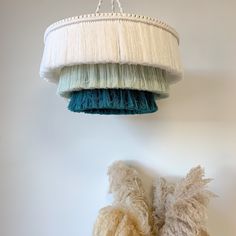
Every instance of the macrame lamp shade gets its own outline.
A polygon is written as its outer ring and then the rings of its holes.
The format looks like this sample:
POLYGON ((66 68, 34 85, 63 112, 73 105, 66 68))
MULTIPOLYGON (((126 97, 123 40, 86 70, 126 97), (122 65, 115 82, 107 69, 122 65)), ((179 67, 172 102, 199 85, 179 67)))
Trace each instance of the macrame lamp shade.
POLYGON ((147 17, 124 13, 119 0, 116 0, 120 13, 115 13, 115 0, 112 0, 112 13, 99 13, 102 1, 100 0, 95 14, 86 15, 64 19, 53 24, 47 28, 44 38, 45 46, 40 69, 40 76, 48 81, 58 84, 57 92, 60 96, 70 99, 68 109, 75 112, 83 112, 93 114, 138 114, 151 113, 157 111, 156 100, 168 97, 170 84, 176 82, 182 78, 182 71, 179 53, 179 37, 175 30, 166 24, 155 19, 147 17))

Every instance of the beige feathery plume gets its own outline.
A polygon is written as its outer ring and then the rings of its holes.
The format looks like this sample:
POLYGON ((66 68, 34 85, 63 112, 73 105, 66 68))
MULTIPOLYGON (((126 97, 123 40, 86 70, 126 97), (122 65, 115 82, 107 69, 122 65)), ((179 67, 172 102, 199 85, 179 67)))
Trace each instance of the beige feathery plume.
POLYGON ((147 202, 142 184, 141 178, 136 170, 126 165, 122 162, 116 162, 110 167, 108 172, 110 184, 110 191, 114 197, 114 202, 112 205, 102 209, 100 212, 95 225, 93 235, 96 236, 151 236, 153 232, 152 226, 153 224, 152 218, 151 209, 147 202))
POLYGON ((188 175, 177 184, 172 184, 168 183, 165 179, 161 179, 155 184, 154 191, 154 208, 155 224, 160 228, 159 236, 193 236, 208 235, 207 232, 205 223, 207 218, 206 209, 207 206, 211 197, 216 196, 207 190, 206 189, 207 184, 212 180, 208 179, 204 179, 204 170, 200 166, 191 170, 188 175))

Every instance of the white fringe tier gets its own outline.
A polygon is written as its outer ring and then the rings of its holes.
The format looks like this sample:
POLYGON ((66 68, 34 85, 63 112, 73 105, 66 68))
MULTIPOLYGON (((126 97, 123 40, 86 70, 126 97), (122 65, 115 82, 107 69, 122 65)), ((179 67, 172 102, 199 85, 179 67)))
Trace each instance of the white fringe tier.
POLYGON ((157 68, 137 65, 102 64, 98 64, 94 65, 80 65, 68 67, 64 67, 61 71, 60 78, 57 91, 60 96, 68 98, 70 97, 71 92, 86 89, 127 89, 147 91, 154 92, 157 96, 157 98, 163 98, 168 97, 169 91, 169 85, 166 79, 166 72, 157 68))
POLYGON ((168 82, 173 82, 179 80, 182 76, 182 71, 179 52, 179 39, 177 33, 169 26, 157 20, 149 18, 130 14, 116 13, 104 14, 97 14, 71 18, 60 21, 50 26, 45 33, 45 47, 40 70, 40 76, 50 81, 58 82, 61 68, 81 64, 104 64, 108 63, 125 64, 142 65, 155 67, 166 71, 166 75, 168 82))

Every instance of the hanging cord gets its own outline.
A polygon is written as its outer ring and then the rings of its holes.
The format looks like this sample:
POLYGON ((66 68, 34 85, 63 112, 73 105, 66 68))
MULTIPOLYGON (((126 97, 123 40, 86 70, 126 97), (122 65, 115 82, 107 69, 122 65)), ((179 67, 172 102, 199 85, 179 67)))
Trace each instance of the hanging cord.
MULTIPOLYGON (((115 11, 115 1, 116 1, 117 4, 119 8, 120 12, 120 13, 124 13, 123 9, 121 5, 120 0, 112 0, 111 1, 111 9, 113 14, 115 11)), ((99 2, 96 10, 96 14, 100 13, 101 5, 103 4, 103 0, 99 0, 99 2)))
POLYGON ((100 10, 103 0, 99 0, 99 2, 97 6, 96 13, 96 14, 100 12, 100 10))
POLYGON ((112 9, 112 13, 116 12, 115 11, 115 0, 111 0, 112 9))
POLYGON ((123 9, 121 5, 120 0, 116 0, 117 3, 120 10, 120 13, 124 13, 123 9))

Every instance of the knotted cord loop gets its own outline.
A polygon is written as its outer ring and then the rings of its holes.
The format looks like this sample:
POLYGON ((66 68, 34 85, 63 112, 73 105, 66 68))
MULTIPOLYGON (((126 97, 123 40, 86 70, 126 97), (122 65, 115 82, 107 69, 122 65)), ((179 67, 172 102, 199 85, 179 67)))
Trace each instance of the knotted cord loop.
MULTIPOLYGON (((119 0, 112 0, 111 1, 111 9, 113 14, 115 11, 115 1, 116 1, 117 4, 119 9, 120 13, 124 13, 123 9, 119 0)), ((101 5, 103 4, 103 0, 99 0, 96 11, 96 14, 100 13, 101 5)))

